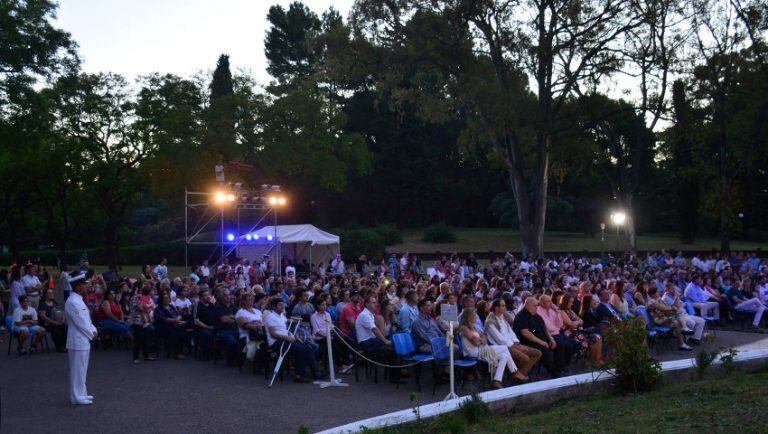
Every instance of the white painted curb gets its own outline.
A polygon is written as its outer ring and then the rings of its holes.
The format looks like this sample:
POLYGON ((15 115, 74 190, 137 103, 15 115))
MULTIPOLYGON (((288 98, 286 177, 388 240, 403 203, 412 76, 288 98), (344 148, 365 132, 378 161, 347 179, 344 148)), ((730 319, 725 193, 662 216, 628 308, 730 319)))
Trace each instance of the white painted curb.
MULTIPOLYGON (((531 383, 479 393, 480 399, 489 404, 495 402, 546 391, 550 391, 572 386, 597 383, 613 378, 610 372, 592 372, 582 374, 531 383)), ((357 433, 366 428, 372 429, 398 425, 416 421, 417 418, 413 408, 398 411, 358 421, 319 432, 318 434, 340 434, 357 433)), ((459 398, 425 405, 419 407, 420 417, 424 419, 457 410, 459 406, 468 397, 464 396, 459 398)), ((695 358, 662 362, 662 372, 669 372, 691 368, 695 366, 695 358)), ((733 361, 740 362, 768 358, 768 349, 760 349, 758 350, 744 351, 737 354, 733 361)), ((719 357, 712 364, 718 364, 722 363, 719 357)))

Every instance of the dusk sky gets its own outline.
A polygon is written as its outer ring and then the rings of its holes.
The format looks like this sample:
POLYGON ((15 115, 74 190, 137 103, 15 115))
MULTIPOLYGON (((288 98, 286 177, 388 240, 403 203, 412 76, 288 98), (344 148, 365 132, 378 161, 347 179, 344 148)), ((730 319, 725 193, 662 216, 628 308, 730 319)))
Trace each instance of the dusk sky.
MULTIPOLYGON (((60 0, 57 23, 59 27, 71 33, 78 44, 84 71, 89 72, 117 72, 132 80, 137 75, 158 72, 189 76, 199 71, 213 69, 220 53, 229 54, 233 70, 246 69, 263 85, 269 81, 264 53, 264 38, 268 23, 266 18, 269 7, 274 4, 280 4, 287 8, 291 1, 287 0, 93 0, 60 0)), ((319 15, 332 5, 345 17, 353 4, 353 0, 310 0, 303 2, 319 15)))

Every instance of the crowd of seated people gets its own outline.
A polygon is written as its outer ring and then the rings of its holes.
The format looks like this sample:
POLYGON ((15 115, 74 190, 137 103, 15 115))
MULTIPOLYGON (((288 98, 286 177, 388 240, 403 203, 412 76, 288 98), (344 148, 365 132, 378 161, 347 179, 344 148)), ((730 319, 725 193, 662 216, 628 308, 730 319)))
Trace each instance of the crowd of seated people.
MULTIPOLYGON (((261 262, 236 259, 211 266, 206 262, 194 265, 187 276, 170 276, 165 259, 156 266, 144 266, 139 276, 99 275, 85 263, 80 266, 91 277, 85 299, 101 337, 133 347, 132 362, 153 361, 161 351, 180 360, 193 353, 198 360, 224 358, 229 365, 243 364, 243 357, 253 358, 251 347, 274 352, 289 346, 294 381, 305 382, 325 376, 325 339, 331 338, 335 365, 341 374, 348 373, 359 354, 375 359, 388 369, 388 380, 399 384, 404 374, 394 346, 393 334, 407 333, 418 353, 432 354, 434 338, 445 338, 451 326, 457 339, 449 344, 456 357, 478 359, 490 367, 489 383, 492 388, 502 387, 506 379, 516 383, 529 381, 538 364, 553 378, 574 372, 573 358, 580 355, 592 366, 602 366, 607 353, 603 334, 605 325, 615 321, 643 321, 648 326, 668 326, 680 350, 688 351, 702 342, 705 320, 719 324, 744 316, 758 330, 768 303, 768 269, 755 254, 687 259, 664 251, 641 258, 629 255, 619 258, 590 259, 567 256, 537 260, 504 254, 482 264, 473 256, 448 255, 427 266, 406 252, 375 263, 362 256, 348 267, 338 255, 326 266, 286 263, 278 274, 269 258, 261 262), (450 322, 441 317, 445 305, 456 309, 459 320, 450 322)), ((48 333, 58 351, 65 351, 66 325, 53 289, 43 283, 52 279, 36 263, 12 268, 3 274, 11 326, 21 355, 36 352, 48 333)))

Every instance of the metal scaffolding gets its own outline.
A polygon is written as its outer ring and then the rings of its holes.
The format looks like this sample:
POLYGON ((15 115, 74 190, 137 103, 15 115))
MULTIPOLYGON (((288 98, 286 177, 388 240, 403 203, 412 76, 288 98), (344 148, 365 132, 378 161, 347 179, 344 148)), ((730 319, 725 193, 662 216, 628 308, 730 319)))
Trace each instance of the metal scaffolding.
POLYGON ((189 268, 189 246, 209 246, 210 252, 206 251, 208 261, 217 263, 233 254, 238 257, 238 250, 243 241, 242 235, 253 232, 269 223, 273 224, 275 231, 269 251, 275 251, 276 269, 281 275, 281 258, 280 245, 277 235, 277 208, 285 203, 285 199, 281 197, 280 187, 276 185, 263 185, 258 189, 245 188, 239 183, 221 185, 216 192, 196 192, 185 190, 185 266, 189 268), (227 231, 234 232, 235 236, 231 239, 227 239, 227 231))

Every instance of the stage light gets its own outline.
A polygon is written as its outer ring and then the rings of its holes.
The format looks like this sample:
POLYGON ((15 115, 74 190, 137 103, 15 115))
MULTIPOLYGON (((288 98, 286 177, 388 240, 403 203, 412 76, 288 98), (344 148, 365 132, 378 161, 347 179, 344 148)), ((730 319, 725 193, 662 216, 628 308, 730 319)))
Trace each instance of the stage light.
POLYGON ((278 203, 278 199, 274 196, 269 198, 269 203, 272 205, 276 205, 278 203))
POLYGON ((214 198, 215 202, 220 203, 222 203, 226 201, 227 199, 226 195, 222 192, 216 192, 214 198))
POLYGON ((253 238, 255 239, 253 240, 259 240, 259 236, 258 234, 254 234, 253 238))
POLYGON ((226 196, 226 200, 229 202, 234 202, 235 200, 235 195, 230 193, 226 196))
POLYGON ((281 206, 286 204, 286 199, 284 197, 280 197, 278 200, 279 205, 281 205, 281 206))
POLYGON ((252 239, 252 238, 251 234, 246 234, 245 237, 247 241, 251 241, 252 239))
POLYGON ((267 239, 268 241, 272 241, 273 237, 271 234, 269 235, 267 235, 267 239))
POLYGON ((232 233, 228 233, 230 234, 227 234, 226 239, 231 242, 234 241, 235 237, 236 236, 232 233))

